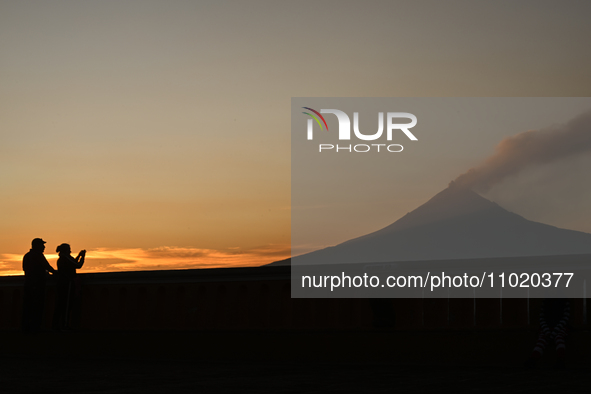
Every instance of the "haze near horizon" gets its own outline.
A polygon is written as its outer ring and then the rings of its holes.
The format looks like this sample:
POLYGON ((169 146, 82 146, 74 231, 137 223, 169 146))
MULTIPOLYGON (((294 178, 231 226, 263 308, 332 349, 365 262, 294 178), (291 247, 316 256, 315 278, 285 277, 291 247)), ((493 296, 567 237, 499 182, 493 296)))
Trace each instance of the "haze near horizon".
MULTIPOLYGON (((591 29, 586 20, 591 5, 580 2, 449 2, 303 2, 291 4, 270 2, 114 1, 87 2, 69 1, 0 1, 0 159, 2 175, 0 238, 0 274, 20 274, 20 260, 36 236, 48 241, 48 257, 59 243, 70 242, 74 251, 89 250, 84 272, 260 265, 290 256, 290 97, 493 96, 589 96, 591 56, 587 48, 591 29)), ((529 219, 591 233, 591 215, 586 203, 590 197, 587 155, 528 170, 492 188, 486 196, 529 219)), ((392 169, 397 192, 378 208, 388 208, 388 217, 363 211, 371 220, 354 231, 361 232, 387 224, 425 202, 459 174, 478 164, 501 139, 529 130, 551 126, 544 119, 523 129, 487 128, 459 131, 478 135, 445 152, 437 152, 437 138, 421 140, 426 153, 454 160, 425 163, 414 170, 392 169)), ((351 226, 334 226, 328 237, 316 240, 319 246, 350 239, 351 226)), ((572 107, 572 117, 582 111, 572 107)), ((567 122, 566 116, 551 122, 567 122)))

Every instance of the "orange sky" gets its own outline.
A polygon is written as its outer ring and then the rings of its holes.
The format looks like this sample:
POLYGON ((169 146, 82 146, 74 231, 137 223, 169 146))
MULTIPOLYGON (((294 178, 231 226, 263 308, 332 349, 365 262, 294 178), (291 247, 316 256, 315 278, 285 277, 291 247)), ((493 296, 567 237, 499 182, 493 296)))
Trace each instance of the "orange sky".
MULTIPOLYGON (((290 244, 285 245, 268 245, 263 247, 246 250, 235 248, 226 250, 164 247, 152 249, 112 249, 100 248, 89 251, 83 268, 84 272, 103 272, 118 271, 182 269, 257 266, 290 257, 290 244)), ((22 254, 2 254, 0 258, 0 271, 2 275, 22 275, 22 254)), ((44 253, 50 263, 55 269, 58 256, 56 253, 44 253)))
MULTIPOLYGON (((88 249, 88 261, 83 271, 104 271, 250 265, 261 265, 290 256, 290 97, 493 96, 590 96, 589 3, 505 2, 440 2, 342 1, 308 2, 239 1, 211 2, 142 0, 86 2, 70 0, 0 2, 0 213, 0 274, 19 274, 21 259, 35 236, 46 239, 48 258, 59 243, 70 242, 73 250, 88 249)), ((458 153, 431 178, 408 179, 401 184, 389 217, 377 219, 368 230, 395 220, 428 199, 461 172, 478 162, 501 139, 496 137, 458 153)), ((558 225, 583 230, 591 227, 588 220, 551 218, 558 225)), ((517 210, 527 196, 511 199, 517 210)), ((528 219, 547 220, 533 211, 528 219)))

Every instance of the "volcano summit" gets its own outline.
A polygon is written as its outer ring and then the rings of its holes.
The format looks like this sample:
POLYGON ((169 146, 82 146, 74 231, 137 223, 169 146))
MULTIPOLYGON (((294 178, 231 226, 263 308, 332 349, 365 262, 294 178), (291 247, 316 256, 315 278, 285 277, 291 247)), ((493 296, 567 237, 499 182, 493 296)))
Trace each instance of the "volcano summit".
MULTIPOLYGON (((345 242, 337 245, 295 257, 297 264, 363 263, 405 261, 462 259, 481 258, 579 254, 591 254, 591 234, 556 227, 528 220, 519 215, 506 210, 469 189, 455 185, 452 181, 449 187, 437 194, 427 202, 383 229, 345 242)), ((288 259, 273 264, 290 264, 288 259)))

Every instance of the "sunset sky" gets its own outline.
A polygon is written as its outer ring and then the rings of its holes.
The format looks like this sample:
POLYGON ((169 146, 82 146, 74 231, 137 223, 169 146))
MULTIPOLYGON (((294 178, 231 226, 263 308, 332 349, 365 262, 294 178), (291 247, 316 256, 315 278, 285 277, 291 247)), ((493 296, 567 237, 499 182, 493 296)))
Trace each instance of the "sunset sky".
MULTIPOLYGON (((0 2, 0 275, 21 274, 21 261, 36 236, 47 240, 47 257, 55 264, 55 246, 69 242, 73 250, 88 249, 88 261, 82 272, 261 265, 290 256, 290 105, 292 97, 470 97, 591 96, 590 1, 309 1, 287 2, 265 1, 4 1, 0 2)), ((528 186, 520 189, 507 185, 491 190, 486 196, 529 219, 591 233, 589 158, 584 156, 548 167, 511 182, 528 186), (532 195, 544 196, 531 205, 532 195)), ((391 207, 391 221, 422 204, 462 172, 479 163, 509 131, 484 135, 478 146, 459 150, 446 166, 438 165, 437 178, 409 180, 401 185, 391 207)))

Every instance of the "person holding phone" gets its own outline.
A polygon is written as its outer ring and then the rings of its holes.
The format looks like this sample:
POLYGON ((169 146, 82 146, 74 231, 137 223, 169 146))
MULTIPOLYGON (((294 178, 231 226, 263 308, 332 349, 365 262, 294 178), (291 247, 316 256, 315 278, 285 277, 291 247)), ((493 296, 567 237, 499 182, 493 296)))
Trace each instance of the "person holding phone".
POLYGON ((82 268, 85 258, 86 250, 81 250, 75 259, 71 254, 71 248, 69 244, 63 243, 57 247, 56 252, 60 255, 57 262, 58 272, 58 277, 56 301, 53 323, 53 330, 62 330, 69 329, 69 320, 73 302, 75 298, 74 291, 75 286, 76 270, 82 268))

